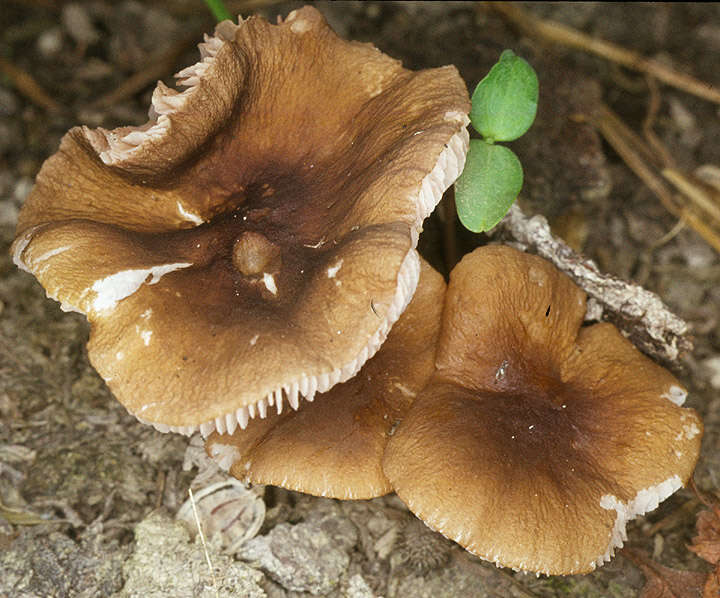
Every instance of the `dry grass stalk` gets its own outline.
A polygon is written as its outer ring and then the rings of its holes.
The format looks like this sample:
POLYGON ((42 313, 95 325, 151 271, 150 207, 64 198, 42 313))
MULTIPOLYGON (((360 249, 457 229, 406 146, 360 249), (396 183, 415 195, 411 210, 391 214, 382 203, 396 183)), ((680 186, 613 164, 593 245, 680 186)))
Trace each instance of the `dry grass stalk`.
POLYGON ((564 25, 548 20, 543 20, 532 16, 514 3, 500 2, 490 2, 490 7, 529 35, 546 41, 580 49, 587 52, 595 54, 628 68, 648 74, 667 84, 712 102, 720 103, 720 91, 712 85, 680 72, 657 61, 646 58, 639 54, 607 41, 595 38, 564 25))
POLYGON ((641 138, 630 129, 609 107, 602 105, 593 121, 598 130, 631 169, 653 192, 669 212, 689 225, 713 248, 720 252, 720 202, 716 193, 689 175, 672 168, 665 168, 663 156, 659 155, 641 138), (675 190, 666 183, 671 183, 675 190))
POLYGON ((6 76, 20 93, 33 103, 51 112, 59 112, 63 110, 62 105, 54 100, 49 95, 31 75, 0 56, 0 73, 6 76))

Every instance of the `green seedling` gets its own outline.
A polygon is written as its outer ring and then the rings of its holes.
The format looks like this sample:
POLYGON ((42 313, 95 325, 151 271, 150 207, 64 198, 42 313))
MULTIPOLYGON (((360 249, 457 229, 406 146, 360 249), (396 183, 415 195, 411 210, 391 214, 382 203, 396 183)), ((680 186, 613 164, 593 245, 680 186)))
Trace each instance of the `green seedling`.
POLYGON ((205 0, 205 2, 208 7, 217 21, 220 22, 224 20, 233 20, 233 18, 225 6, 223 0, 205 0))
POLYGON ((455 184, 455 197, 458 215, 462 224, 472 232, 484 232, 495 226, 505 215, 521 191, 523 180, 523 171, 519 160, 513 151, 495 143, 513 141, 521 136, 528 130, 535 118, 538 99, 538 81, 536 73, 528 63, 509 50, 505 50, 487 75, 477 86, 473 94, 470 118, 472 127, 481 135, 482 139, 471 139, 464 171, 455 184))

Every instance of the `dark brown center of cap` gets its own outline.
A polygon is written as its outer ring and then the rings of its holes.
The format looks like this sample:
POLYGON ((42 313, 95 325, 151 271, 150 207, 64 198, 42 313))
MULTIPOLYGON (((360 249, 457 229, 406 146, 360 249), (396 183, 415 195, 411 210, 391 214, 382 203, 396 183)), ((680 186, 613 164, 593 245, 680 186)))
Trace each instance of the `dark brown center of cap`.
POLYGON ((279 271, 282 261, 280 248, 259 232, 247 231, 242 233, 234 243, 232 253, 232 262, 236 269, 244 275, 250 277, 261 276, 266 273, 271 274, 279 271))

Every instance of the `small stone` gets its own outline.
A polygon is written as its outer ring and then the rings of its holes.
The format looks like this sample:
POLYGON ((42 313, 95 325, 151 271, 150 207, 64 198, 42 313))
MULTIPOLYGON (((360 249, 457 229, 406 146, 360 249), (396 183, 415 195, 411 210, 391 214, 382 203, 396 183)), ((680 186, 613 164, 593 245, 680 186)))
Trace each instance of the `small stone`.
POLYGON ((81 4, 72 2, 64 5, 61 14, 61 20, 64 27, 68 34, 79 44, 86 45, 90 45, 98 41, 100 36, 91 19, 85 7, 81 4))
POLYGON ((13 192, 13 197, 18 203, 22 203, 25 199, 29 193, 33 186, 33 181, 28 177, 21 177, 16 183, 13 192))
POLYGON ((720 356, 714 356, 701 362, 702 367, 708 372, 710 386, 715 389, 720 389, 720 356))
POLYGON ((309 592, 316 595, 328 594, 339 586, 341 577, 349 565, 349 556, 319 525, 306 523, 291 525, 284 523, 274 527, 267 536, 256 537, 245 544, 239 553, 242 558, 255 564, 267 572, 270 577, 288 590, 299 592, 309 592))
POLYGON ((0 116, 13 116, 18 110, 19 106, 19 102, 16 96, 8 89, 0 87, 0 116))
POLYGON ((45 526, 24 527, 7 548, 0 549, 0 596, 32 597, 37 596, 109 596, 122 587, 122 562, 126 556, 126 549, 113 542, 104 543, 86 533, 79 542, 75 542, 62 533, 48 530, 45 526))
POLYGON ((63 43, 63 33, 61 27, 53 27, 46 30, 39 35, 36 42, 36 47, 40 55, 42 55, 46 60, 52 58, 58 55, 62 49, 63 43))
POLYGON ((233 560, 231 556, 219 553, 207 546, 208 556, 213 567, 213 573, 209 570, 204 549, 199 539, 193 544, 183 524, 172 520, 166 512, 159 510, 150 514, 135 527, 135 549, 131 558, 125 563, 124 572, 127 580, 123 590, 113 598, 164 598, 168 596, 192 596, 198 598, 264 598, 267 594, 259 587, 264 575, 244 564, 233 560))
POLYGON ((375 598, 375 595, 363 577, 359 574, 356 574, 349 578, 346 594, 346 598, 375 598))

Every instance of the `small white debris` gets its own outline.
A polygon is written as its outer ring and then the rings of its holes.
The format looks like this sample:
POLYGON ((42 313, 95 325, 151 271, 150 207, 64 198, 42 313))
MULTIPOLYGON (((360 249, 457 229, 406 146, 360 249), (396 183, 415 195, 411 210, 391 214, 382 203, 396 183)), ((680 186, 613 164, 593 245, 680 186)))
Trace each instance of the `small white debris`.
POLYGON ((114 310, 118 302, 133 294, 150 277, 148 284, 152 285, 158 282, 162 276, 175 270, 192 266, 192 263, 175 263, 156 266, 145 269, 124 270, 116 273, 94 282, 91 288, 97 295, 92 304, 92 309, 96 311, 114 310))
POLYGON ((223 471, 228 472, 234 463, 240 458, 241 454, 236 446, 223 444, 216 442, 210 446, 210 456, 213 460, 223 471))
POLYGON ((684 425, 683 429, 685 433, 685 437, 689 440, 700 434, 700 430, 694 422, 689 425, 684 425))
POLYGON ((177 206, 178 211, 183 218, 188 221, 192 222, 197 225, 203 224, 204 220, 198 215, 189 211, 185 210, 181 203, 178 200, 177 206))
POLYGON ((341 268, 343 263, 343 259, 340 259, 335 265, 329 268, 328 267, 327 274, 328 278, 335 278, 336 275, 341 268))
POLYGON ((508 360, 503 360, 500 366, 497 370, 495 374, 495 378, 497 382, 505 378, 507 370, 509 364, 508 360))
POLYGON ((268 273, 263 273, 263 282, 268 291, 275 295, 277 294, 277 287, 273 275, 268 273))
POLYGON ((660 396, 666 399, 679 406, 683 405, 687 396, 687 391, 679 386, 672 385, 667 392, 660 396))
POLYGON ((153 333, 153 331, 149 330, 144 330, 140 332, 140 336, 142 339, 145 346, 148 346, 150 342, 151 337, 153 333))
POLYGON ((256 334, 250 339, 249 344, 252 346, 254 346, 259 338, 259 334, 256 334))
POLYGON ((547 280, 547 276, 544 271, 540 269, 535 267, 531 267, 528 272, 528 278, 530 282, 540 287, 544 287, 547 280))
POLYGON ((416 392, 412 391, 411 389, 404 385, 396 382, 392 385, 396 388, 404 395, 408 397, 412 397, 412 398, 416 397, 416 392))

